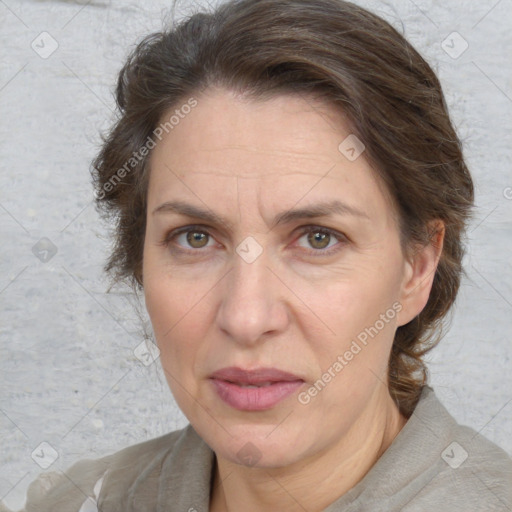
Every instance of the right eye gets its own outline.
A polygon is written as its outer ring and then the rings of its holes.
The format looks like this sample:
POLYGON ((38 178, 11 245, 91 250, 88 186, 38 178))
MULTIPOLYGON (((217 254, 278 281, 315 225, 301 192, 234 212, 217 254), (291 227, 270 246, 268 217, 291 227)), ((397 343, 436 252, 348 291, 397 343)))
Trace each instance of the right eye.
POLYGON ((208 242, 213 240, 212 235, 201 226, 195 226, 185 226, 169 232, 162 241, 162 245, 168 247, 172 244, 178 247, 177 251, 190 252, 198 252, 198 250, 209 247, 208 242))

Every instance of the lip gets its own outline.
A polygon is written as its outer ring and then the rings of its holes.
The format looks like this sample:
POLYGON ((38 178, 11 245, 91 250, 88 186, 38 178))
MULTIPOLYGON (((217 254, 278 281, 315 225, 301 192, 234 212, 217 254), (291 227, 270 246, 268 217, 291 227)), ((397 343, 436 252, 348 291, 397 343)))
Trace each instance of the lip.
POLYGON ((293 393, 304 384, 304 380, 297 375, 274 368, 260 368, 249 370, 236 367, 227 367, 213 373, 210 378, 216 392, 223 401, 235 409, 247 411, 260 411, 270 409, 293 393), (252 388, 242 387, 247 385, 260 386, 252 388))

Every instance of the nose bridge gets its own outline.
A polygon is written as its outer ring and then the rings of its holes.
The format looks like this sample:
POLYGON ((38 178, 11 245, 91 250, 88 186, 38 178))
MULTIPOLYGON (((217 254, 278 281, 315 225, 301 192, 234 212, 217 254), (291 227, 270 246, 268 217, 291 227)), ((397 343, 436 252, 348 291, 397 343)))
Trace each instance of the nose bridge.
POLYGON ((226 277, 227 278, 217 320, 220 329, 229 335, 236 342, 246 344, 252 344, 263 338, 266 333, 279 330, 284 328, 287 316, 284 305, 280 299, 278 287, 276 287, 275 278, 269 269, 270 263, 268 255, 261 245, 252 237, 248 237, 240 243, 233 255, 232 269, 226 277))

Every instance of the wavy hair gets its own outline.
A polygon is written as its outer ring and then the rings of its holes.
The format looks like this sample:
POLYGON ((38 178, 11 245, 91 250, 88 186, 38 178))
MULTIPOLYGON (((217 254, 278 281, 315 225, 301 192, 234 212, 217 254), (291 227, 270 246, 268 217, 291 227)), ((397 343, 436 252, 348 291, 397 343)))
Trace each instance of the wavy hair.
POLYGON ((438 78, 424 59, 388 22, 360 7, 341 0, 230 0, 213 9, 193 14, 165 30, 146 36, 131 53, 119 75, 116 94, 119 116, 106 137, 92 167, 97 206, 102 214, 115 225, 114 247, 104 268, 116 280, 129 279, 136 288, 143 287, 142 263, 145 231, 149 149, 141 153, 166 113, 212 86, 220 86, 254 99, 289 93, 313 94, 342 109, 348 120, 350 129, 366 146, 365 156, 385 185, 396 206, 403 247, 408 250, 430 242, 431 236, 427 228, 429 221, 440 218, 445 224, 445 240, 428 302, 417 318, 397 329, 389 361, 389 392, 406 418, 412 413, 428 375, 422 356, 439 341, 443 321, 458 292, 462 270, 463 236, 473 205, 473 183, 463 158, 461 144, 452 125, 438 78))

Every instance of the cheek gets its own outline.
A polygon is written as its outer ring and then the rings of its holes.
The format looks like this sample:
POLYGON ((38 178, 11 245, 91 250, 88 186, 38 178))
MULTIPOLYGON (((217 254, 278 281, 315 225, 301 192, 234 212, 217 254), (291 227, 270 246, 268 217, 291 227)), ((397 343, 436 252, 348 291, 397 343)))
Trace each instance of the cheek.
POLYGON ((160 363, 170 390, 180 409, 186 413, 189 405, 187 398, 190 393, 195 394, 195 386, 192 371, 196 354, 193 334, 185 332, 190 320, 183 300, 179 300, 182 296, 181 290, 175 286, 171 286, 165 279, 157 278, 145 280, 145 296, 146 306, 152 324, 156 342, 160 352, 160 363))
POLYGON ((154 275, 154 278, 145 280, 144 285, 144 289, 146 306, 152 325, 157 344, 160 350, 161 360, 164 367, 183 356, 182 352, 184 347, 180 346, 179 339, 176 335, 181 327, 180 319, 186 317, 187 310, 183 298, 183 291, 178 288, 180 287, 172 286, 168 280, 154 275))
POLYGON ((360 274, 352 274, 344 280, 324 286, 321 295, 313 283, 309 289, 307 306, 316 314, 317 319, 309 315, 309 322, 303 322, 302 329, 312 343, 314 339, 313 352, 326 381, 335 374, 334 382, 322 399, 335 402, 342 396, 362 399, 367 390, 372 389, 378 379, 385 379, 387 364, 396 326, 398 311, 401 305, 397 302, 398 290, 394 277, 382 273, 379 279, 369 276, 368 271, 360 274), (326 328, 315 332, 311 326, 325 324, 326 328))
MULTIPOLYGON (((353 272, 349 275, 327 279, 322 282, 317 281, 309 283, 300 290, 300 295, 304 298, 304 302, 317 319, 315 323, 326 328, 332 335, 334 339, 344 339, 356 337, 361 331, 375 323, 393 304, 398 296, 398 287, 393 279, 381 272, 380 278, 372 278, 370 272, 353 272)), ((308 316, 311 321, 311 315, 308 316)))
POLYGON ((158 342, 160 343, 165 335, 168 331, 172 332, 173 325, 176 321, 176 293, 170 293, 169 288, 165 282, 157 276, 152 276, 149 278, 145 275, 144 284, 144 289, 146 308, 150 317, 154 332, 158 342))
POLYGON ((179 277, 182 272, 168 264, 165 258, 165 253, 159 248, 145 247, 143 263, 143 276, 144 292, 146 308, 150 317, 154 332, 158 343, 163 345, 167 338, 171 338, 176 327, 182 319, 193 309, 194 301, 194 290, 198 285, 192 287, 191 283, 179 277))
POLYGON ((162 367, 172 374, 188 380, 192 377, 196 361, 201 358, 201 352, 204 348, 200 341, 206 339, 206 331, 211 320, 209 298, 206 292, 197 291, 198 286, 190 282, 172 278, 164 273, 159 275, 155 274, 145 282, 144 288, 146 307, 151 320, 157 344, 159 348, 162 367))

